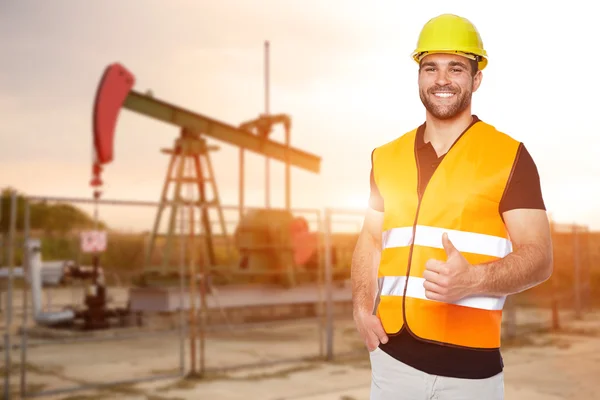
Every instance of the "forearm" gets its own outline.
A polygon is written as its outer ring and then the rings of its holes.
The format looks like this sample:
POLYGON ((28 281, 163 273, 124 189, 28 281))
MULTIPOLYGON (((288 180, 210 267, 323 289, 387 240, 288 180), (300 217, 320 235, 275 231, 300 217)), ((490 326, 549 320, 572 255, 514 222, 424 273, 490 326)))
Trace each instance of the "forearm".
POLYGON ((552 250, 540 245, 531 244, 521 246, 505 257, 493 262, 474 266, 475 284, 475 291, 477 295, 499 296, 503 296, 521 292, 538 285, 548 279, 552 272, 552 250))
POLYGON ((379 243, 370 235, 364 233, 360 235, 352 257, 351 271, 353 310, 354 315, 373 312, 374 304, 377 292, 377 271, 381 254, 379 243))

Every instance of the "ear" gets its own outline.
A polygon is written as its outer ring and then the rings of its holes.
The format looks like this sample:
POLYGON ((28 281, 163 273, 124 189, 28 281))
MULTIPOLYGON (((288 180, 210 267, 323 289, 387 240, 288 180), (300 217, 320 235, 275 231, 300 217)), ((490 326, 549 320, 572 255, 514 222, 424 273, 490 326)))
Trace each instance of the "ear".
POLYGON ((473 87, 472 91, 473 93, 477 91, 481 84, 481 83, 483 76, 481 69, 480 71, 479 69, 473 78, 473 87))

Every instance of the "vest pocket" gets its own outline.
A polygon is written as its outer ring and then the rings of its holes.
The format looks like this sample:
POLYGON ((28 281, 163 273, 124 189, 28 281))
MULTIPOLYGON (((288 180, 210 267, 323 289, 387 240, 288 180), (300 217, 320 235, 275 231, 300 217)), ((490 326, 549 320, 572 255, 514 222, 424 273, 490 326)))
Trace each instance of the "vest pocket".
POLYGON ((500 344, 500 333, 502 317, 502 310, 489 310, 414 298, 406 298, 406 313, 408 326, 413 333, 421 338, 447 344, 472 348, 498 348, 500 344))
POLYGON ((397 296, 381 295, 377 311, 377 315, 380 319, 386 333, 392 335, 400 332, 404 324, 403 311, 403 296, 397 296))

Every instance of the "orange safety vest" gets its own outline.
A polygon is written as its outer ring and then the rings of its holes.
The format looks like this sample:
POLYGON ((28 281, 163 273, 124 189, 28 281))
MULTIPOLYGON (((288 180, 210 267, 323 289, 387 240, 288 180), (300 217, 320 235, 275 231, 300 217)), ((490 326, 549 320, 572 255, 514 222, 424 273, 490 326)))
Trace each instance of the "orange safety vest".
POLYGON ((509 180, 520 142, 479 120, 461 136, 445 156, 430 180, 421 199, 418 194, 419 175, 416 148, 416 129, 376 149, 373 153, 373 168, 374 178, 385 203, 382 242, 382 251, 378 273, 380 285, 377 312, 386 332, 391 335, 398 333, 404 326, 417 336, 432 342, 472 348, 500 348, 502 313, 505 297, 473 296, 452 304, 426 299, 423 275, 428 258, 446 261, 446 254, 442 244, 442 235, 445 231, 454 245, 470 264, 486 263, 504 257, 512 251, 512 245, 499 211, 499 204, 509 180))

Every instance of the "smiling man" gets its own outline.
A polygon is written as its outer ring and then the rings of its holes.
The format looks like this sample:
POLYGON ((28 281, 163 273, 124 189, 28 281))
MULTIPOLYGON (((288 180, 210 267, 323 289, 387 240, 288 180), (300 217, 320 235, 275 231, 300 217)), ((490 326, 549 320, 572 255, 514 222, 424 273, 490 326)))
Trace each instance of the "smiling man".
POLYGON ((506 296, 523 291, 547 280, 552 272, 552 247, 549 227, 536 166, 524 145, 471 113, 472 94, 481 86, 482 72, 488 61, 479 33, 469 20, 455 15, 445 14, 432 19, 422 29, 413 58, 418 64, 419 95, 426 112, 426 120, 421 126, 372 151, 371 190, 370 205, 353 256, 352 269, 354 321, 370 353, 372 372, 371 400, 402 399, 504 399, 503 365, 500 350, 502 311, 506 296))

